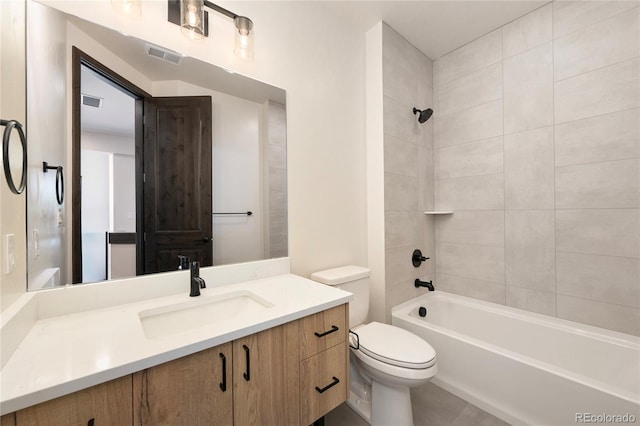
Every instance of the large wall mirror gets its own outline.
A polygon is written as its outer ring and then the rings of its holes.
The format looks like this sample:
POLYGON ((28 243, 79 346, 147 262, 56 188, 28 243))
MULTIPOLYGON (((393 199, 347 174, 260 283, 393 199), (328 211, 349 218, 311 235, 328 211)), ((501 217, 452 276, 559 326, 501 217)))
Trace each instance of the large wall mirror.
POLYGON ((286 96, 284 90, 88 22, 35 2, 27 2, 27 132, 29 136, 27 194, 28 290, 128 277, 178 269, 180 254, 200 261, 203 267, 288 256, 286 172, 286 96))

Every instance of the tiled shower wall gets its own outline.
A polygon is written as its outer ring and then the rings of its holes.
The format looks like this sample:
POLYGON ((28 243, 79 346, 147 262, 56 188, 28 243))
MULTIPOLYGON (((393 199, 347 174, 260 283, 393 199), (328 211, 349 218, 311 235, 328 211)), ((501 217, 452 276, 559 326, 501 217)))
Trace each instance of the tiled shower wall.
POLYGON ((455 210, 453 215, 436 217, 436 287, 443 290, 640 336, 640 49, 639 4, 635 2, 560 2, 551 3, 435 61, 434 80, 435 208, 455 210))
POLYGON ((384 185, 385 230, 385 311, 388 319, 390 315, 390 308, 423 293, 424 289, 417 290, 414 286, 414 279, 432 280, 434 271, 435 234, 433 219, 424 216, 424 210, 433 209, 433 119, 420 125, 412 111, 414 107, 425 109, 432 106, 432 61, 385 23, 382 30, 383 73, 384 185), (417 269, 411 263, 411 253, 417 248, 421 249, 424 255, 432 258, 417 269))

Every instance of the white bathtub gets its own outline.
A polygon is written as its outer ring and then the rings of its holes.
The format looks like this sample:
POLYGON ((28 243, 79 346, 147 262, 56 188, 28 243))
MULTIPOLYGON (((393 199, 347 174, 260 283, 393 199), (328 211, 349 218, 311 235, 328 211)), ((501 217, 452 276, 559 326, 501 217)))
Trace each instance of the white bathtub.
POLYGON ((392 311, 392 324, 417 334, 428 341, 436 350, 439 373, 431 380, 436 384, 511 424, 552 425, 567 425, 606 420, 610 423, 640 422, 640 338, 632 336, 439 291, 435 291, 395 307, 392 311), (422 318, 417 314, 420 306, 427 308, 427 316, 422 318), (617 415, 626 417, 600 417, 617 415))

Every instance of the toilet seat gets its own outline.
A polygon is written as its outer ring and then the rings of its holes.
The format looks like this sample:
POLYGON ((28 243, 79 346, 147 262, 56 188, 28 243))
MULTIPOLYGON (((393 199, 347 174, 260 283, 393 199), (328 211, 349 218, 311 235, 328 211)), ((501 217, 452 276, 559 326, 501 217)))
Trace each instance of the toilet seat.
POLYGON ((390 325, 377 322, 372 322, 356 329, 359 340, 359 350, 368 357, 390 366, 415 370, 422 370, 433 366, 436 362, 436 354, 434 349, 425 341, 409 331, 390 325))

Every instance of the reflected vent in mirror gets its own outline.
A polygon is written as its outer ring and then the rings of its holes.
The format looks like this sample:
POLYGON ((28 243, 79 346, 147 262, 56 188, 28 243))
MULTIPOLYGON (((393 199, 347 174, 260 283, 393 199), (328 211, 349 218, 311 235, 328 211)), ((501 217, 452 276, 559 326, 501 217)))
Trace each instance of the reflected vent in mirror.
POLYGON ((145 46, 145 50, 147 54, 155 58, 177 65, 181 64, 183 59, 182 55, 176 52, 157 46, 147 43, 145 46))
POLYGON ((90 95, 82 94, 82 105, 83 105, 95 108, 101 108, 103 103, 103 98, 102 98, 95 96, 90 95))

